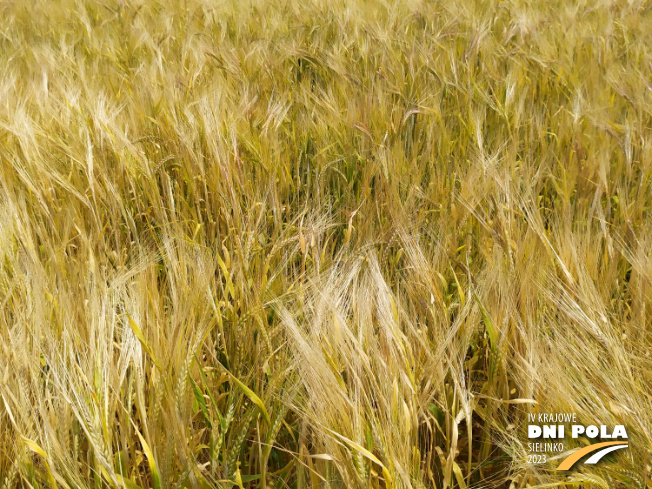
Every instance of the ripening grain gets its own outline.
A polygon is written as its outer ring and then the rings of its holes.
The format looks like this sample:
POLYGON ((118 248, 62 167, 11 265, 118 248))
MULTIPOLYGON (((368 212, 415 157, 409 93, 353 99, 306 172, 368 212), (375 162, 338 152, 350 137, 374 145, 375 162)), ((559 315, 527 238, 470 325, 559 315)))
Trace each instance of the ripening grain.
POLYGON ((652 7, 647 1, 408 0, 212 1, 0 0, 0 488, 249 489, 374 489, 575 487, 652 488, 652 289, 652 7), (539 465, 526 464, 528 413, 580 413, 587 421, 628 427, 630 448, 597 465, 556 474, 558 459, 539 465))

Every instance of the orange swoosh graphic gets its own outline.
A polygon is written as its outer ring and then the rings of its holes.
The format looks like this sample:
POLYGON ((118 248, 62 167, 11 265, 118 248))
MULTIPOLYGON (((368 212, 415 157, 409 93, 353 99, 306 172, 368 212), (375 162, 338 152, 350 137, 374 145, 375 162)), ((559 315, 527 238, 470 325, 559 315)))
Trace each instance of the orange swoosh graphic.
POLYGON ((613 442, 604 442, 590 445, 582 449, 575 452, 565 459, 562 462, 557 468, 556 470, 569 470, 579 459, 588 454, 605 447, 616 445, 627 445, 627 442, 619 441, 615 441, 613 442))

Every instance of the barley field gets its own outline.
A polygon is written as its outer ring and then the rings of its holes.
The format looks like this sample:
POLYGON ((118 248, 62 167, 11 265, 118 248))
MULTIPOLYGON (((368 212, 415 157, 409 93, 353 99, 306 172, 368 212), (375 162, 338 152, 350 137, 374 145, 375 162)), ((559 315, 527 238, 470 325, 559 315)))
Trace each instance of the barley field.
POLYGON ((0 489, 243 489, 652 488, 652 304, 652 4, 646 1, 418 0, 223 0, 0 0, 0 489), (529 462, 528 419, 541 413, 576 413, 582 423, 626 427, 629 446, 595 465, 581 464, 566 473, 555 469, 572 450, 597 440, 568 438, 563 452, 541 464, 529 462))

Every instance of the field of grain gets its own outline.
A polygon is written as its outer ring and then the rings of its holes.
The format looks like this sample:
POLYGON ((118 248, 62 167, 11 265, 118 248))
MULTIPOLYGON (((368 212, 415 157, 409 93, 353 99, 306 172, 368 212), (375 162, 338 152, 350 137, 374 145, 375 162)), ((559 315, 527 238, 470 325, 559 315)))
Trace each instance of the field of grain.
MULTIPOLYGON (((179 0, 0 0, 0 489, 243 489, 652 488, 652 161, 652 4, 645 1, 385 0, 179 0), (588 423, 626 426, 630 445, 600 464, 558 473, 560 457, 541 464, 528 464, 528 414, 576 413, 588 423)), ((592 440, 569 440, 568 451, 592 440)))

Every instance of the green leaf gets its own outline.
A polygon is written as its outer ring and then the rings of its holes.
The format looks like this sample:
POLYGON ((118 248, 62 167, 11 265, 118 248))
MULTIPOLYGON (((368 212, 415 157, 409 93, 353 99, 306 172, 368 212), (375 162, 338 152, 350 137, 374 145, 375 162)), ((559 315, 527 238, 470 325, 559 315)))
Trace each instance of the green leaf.
MULTIPOLYGON (((203 370, 200 365, 199 370, 203 385, 206 387, 208 395, 211 401, 211 403, 220 422, 220 426, 222 425, 223 417, 219 409, 216 401, 212 394, 211 390, 208 386, 208 383, 204 374, 203 370)), ((199 366, 200 364, 196 357, 195 358, 199 366)))
POLYGON ((28 448, 36 453, 43 458, 44 463, 52 489, 57 489, 57 484, 52 471, 48 462, 48 458, 46 452, 35 442, 21 435, 20 437, 23 442, 28 448))
POLYGON ((138 339, 149 356, 157 367, 162 370, 160 365, 155 358, 153 354, 148 346, 142 331, 138 325, 127 312, 128 321, 129 319, 129 324, 134 334, 138 339))
POLYGON ((138 436, 143 448, 144 453, 145 452, 152 477, 152 481, 155 489, 161 489, 161 485, 159 473, 156 461, 153 453, 149 446, 137 428, 136 433, 138 436))
POLYGON ((128 478, 124 477, 123 477, 119 474, 115 474, 116 479, 128 489, 140 489, 142 488, 128 478))
POLYGON ((484 324, 493 350, 497 347, 497 338, 496 329, 487 312, 477 296, 476 295, 476 300, 481 310, 484 324))
POLYGON ((467 485, 464 478, 462 471, 458 464, 454 461, 453 462, 453 471, 456 479, 460 488, 461 489, 467 489, 467 485))
POLYGON ((212 425, 207 408, 203 394, 195 382, 189 374, 188 377, 192 385, 194 394, 200 408, 204 415, 205 421, 208 427, 212 430, 212 425))
POLYGON ((271 420, 262 400, 249 388, 238 379, 232 374, 228 370, 224 369, 226 372, 234 382, 244 393, 260 410, 263 417, 268 426, 271 426, 271 420))

